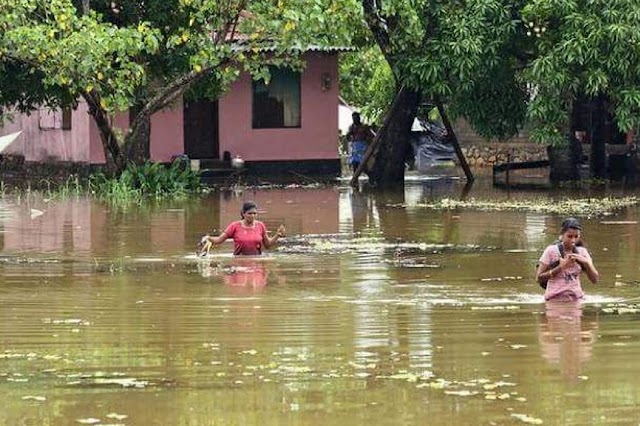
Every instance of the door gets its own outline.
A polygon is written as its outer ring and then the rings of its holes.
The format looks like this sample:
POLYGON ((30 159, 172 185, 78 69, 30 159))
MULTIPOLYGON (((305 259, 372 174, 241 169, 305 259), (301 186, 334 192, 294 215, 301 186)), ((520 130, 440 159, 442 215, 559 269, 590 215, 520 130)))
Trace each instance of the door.
POLYGON ((218 105, 217 99, 214 101, 202 99, 201 100, 189 101, 185 100, 183 112, 184 116, 184 151, 187 156, 194 159, 219 159, 218 105))

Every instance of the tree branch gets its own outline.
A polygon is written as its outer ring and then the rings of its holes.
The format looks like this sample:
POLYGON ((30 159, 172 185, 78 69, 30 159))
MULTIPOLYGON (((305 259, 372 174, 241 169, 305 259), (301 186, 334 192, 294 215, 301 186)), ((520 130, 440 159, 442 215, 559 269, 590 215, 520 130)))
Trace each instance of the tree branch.
POLYGON ((373 34, 375 39, 383 54, 391 66, 393 64, 392 59, 391 44, 387 25, 380 14, 380 3, 376 3, 375 0, 362 0, 363 10, 366 22, 373 34))

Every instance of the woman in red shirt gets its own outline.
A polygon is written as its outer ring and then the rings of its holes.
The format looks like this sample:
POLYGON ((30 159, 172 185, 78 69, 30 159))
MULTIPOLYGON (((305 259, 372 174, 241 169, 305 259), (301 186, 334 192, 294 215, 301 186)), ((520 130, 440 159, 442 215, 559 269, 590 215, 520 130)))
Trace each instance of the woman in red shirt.
POLYGON ((284 237, 285 233, 285 226, 281 224, 273 238, 268 236, 266 227, 263 222, 256 219, 257 213, 257 207, 255 203, 251 202, 245 202, 242 207, 241 214, 242 219, 231 223, 227 227, 219 236, 215 237, 208 235, 203 236, 199 245, 201 248, 201 255, 208 254, 213 245, 218 245, 231 237, 234 241, 234 255, 261 255, 263 247, 268 249, 275 244, 279 238, 284 237))

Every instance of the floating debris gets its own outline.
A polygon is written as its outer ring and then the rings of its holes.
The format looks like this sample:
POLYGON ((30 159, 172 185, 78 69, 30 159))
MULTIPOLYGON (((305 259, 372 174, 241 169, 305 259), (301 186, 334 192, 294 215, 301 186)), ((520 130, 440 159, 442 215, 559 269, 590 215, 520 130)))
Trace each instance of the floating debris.
POLYGON ((500 387, 511 386, 516 386, 516 384, 511 382, 498 381, 498 382, 484 384, 483 387, 486 390, 492 390, 500 387))
POLYGON ((600 223, 604 225, 621 225, 638 224, 638 221, 601 221, 600 223))
POLYGON ((115 413, 110 413, 106 415, 107 418, 111 419, 120 420, 118 421, 128 418, 128 416, 115 413))
POLYGON ((639 204, 637 197, 624 197, 620 198, 608 197, 603 198, 592 198, 555 200, 545 199, 517 200, 508 200, 496 201, 469 199, 470 200, 458 200, 445 198, 433 203, 420 204, 419 206, 439 210, 446 210, 463 208, 484 211, 532 211, 557 214, 590 215, 604 215, 609 214, 614 211, 639 204))
POLYGON ((83 424, 96 424, 101 422, 101 420, 96 418, 86 418, 82 419, 76 419, 77 422, 83 424))
POLYGON ((90 325, 90 322, 82 319, 58 319, 44 318, 42 322, 46 324, 63 325, 83 325, 87 326, 90 325))
POLYGON ((30 218, 33 219, 34 219, 44 214, 44 212, 40 210, 34 209, 30 209, 30 218))
POLYGON ((544 423, 541 419, 529 416, 530 415, 516 413, 512 413, 511 416, 525 423, 539 425, 544 423))
POLYGON ((518 349, 526 348, 527 346, 528 345, 516 344, 512 344, 514 345, 510 345, 510 348, 517 350, 518 349))
POLYGON ((42 402, 46 401, 46 397, 42 396, 36 396, 28 395, 22 397, 22 400, 32 400, 40 402, 42 402))
POLYGON ((452 391, 447 390, 443 392, 448 395, 463 396, 473 396, 478 394, 480 393, 476 391, 464 390, 450 390, 452 391))
POLYGON ((602 309, 602 312, 609 314, 615 314, 619 315, 626 314, 636 314, 640 312, 640 308, 637 304, 615 303, 617 304, 612 304, 602 309))
POLYGON ((108 386, 120 386, 126 388, 144 388, 150 385, 149 381, 132 378, 124 377, 126 378, 109 378, 95 377, 89 380, 85 379, 84 381, 76 381, 68 383, 70 385, 74 384, 76 385, 97 387, 108 386))

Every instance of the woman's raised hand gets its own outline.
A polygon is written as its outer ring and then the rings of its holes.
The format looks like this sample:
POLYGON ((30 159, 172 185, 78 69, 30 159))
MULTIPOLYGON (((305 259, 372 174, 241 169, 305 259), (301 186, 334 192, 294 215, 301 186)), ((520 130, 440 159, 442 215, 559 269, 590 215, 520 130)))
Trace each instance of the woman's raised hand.
POLYGON ((277 235, 280 237, 284 237, 286 234, 286 230, 284 225, 282 223, 277 230, 277 235))

